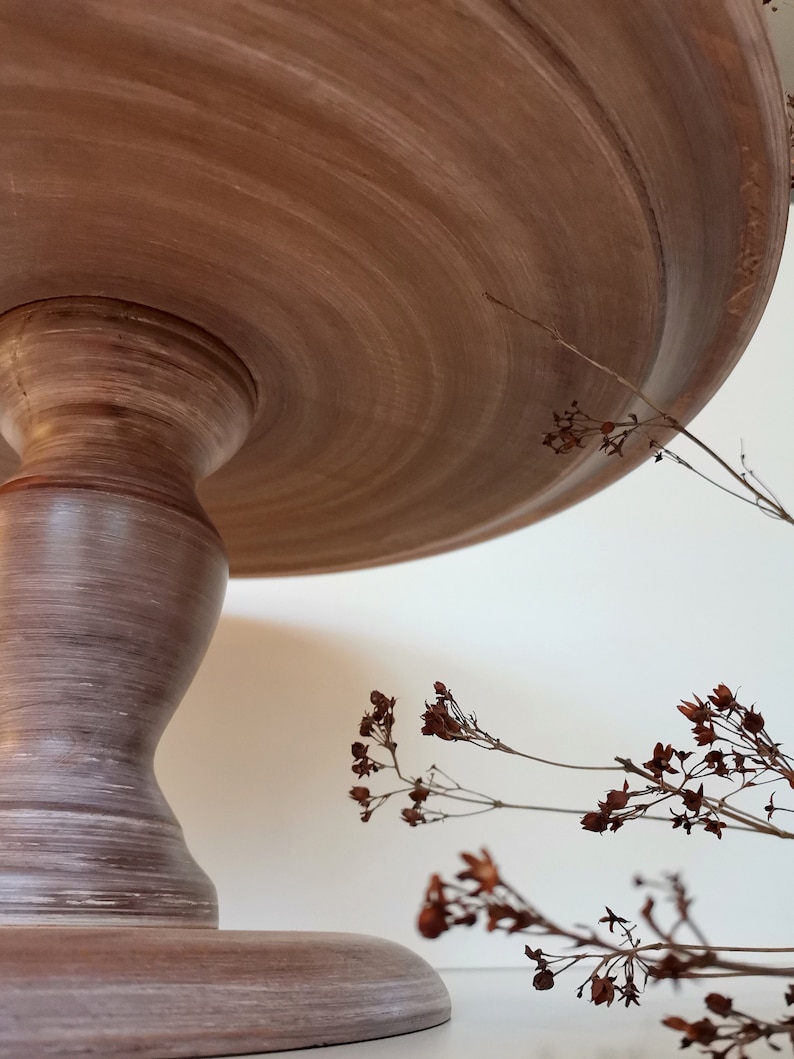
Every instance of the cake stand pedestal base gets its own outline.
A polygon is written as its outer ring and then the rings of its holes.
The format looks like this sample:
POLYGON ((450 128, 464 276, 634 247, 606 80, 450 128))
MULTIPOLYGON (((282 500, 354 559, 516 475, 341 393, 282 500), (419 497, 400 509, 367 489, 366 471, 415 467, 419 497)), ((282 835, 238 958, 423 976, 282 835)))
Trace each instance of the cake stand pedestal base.
POLYGON ((291 932, 222 931, 209 929, 91 928, 49 927, 5 927, 0 930, 0 1055, 5 1059, 36 1059, 95 1056, 104 1059, 164 1059, 238 1055, 361 1041, 429 1028, 449 1019, 450 999, 437 973, 421 958, 395 943, 358 935, 291 932))
POLYGON ((26 305, 0 316, 0 432, 20 453, 20 468, 0 491, 0 1058, 84 1057, 152 1059, 246 1054, 370 1039, 426 1028, 447 1019, 450 1005, 444 986, 425 961, 394 944, 357 936, 217 931, 216 890, 187 850, 181 829, 155 781, 153 759, 159 736, 197 670, 220 613, 228 566, 221 539, 196 498, 195 485, 237 452, 255 413, 256 387, 244 364, 227 347, 191 324, 149 308, 100 298, 65 298, 26 305))

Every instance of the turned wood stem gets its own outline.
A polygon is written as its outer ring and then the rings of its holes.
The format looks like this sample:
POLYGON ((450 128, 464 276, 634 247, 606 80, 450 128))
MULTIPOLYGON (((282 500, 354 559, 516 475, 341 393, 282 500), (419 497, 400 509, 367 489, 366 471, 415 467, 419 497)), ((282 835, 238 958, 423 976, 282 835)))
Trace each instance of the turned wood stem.
POLYGON ((195 496, 195 483, 225 462, 247 437, 255 407, 254 387, 245 366, 223 345, 193 325, 147 308, 99 298, 65 298, 22 306, 0 317, 0 430, 23 460, 16 474, 0 488, 0 922, 208 926, 218 923, 214 886, 189 855, 181 829, 153 778, 153 756, 164 728, 198 668, 219 616, 228 574, 224 546, 195 496))

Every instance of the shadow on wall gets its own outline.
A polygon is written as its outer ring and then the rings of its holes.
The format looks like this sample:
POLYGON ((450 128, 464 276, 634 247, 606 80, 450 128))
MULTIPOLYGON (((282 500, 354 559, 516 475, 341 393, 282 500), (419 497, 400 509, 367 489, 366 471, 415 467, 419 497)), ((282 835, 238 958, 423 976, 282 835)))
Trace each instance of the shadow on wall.
POLYGON ((320 866, 334 839, 321 820, 330 801, 343 821, 355 824, 355 813, 346 813, 345 794, 349 784, 348 742, 353 720, 364 708, 369 681, 362 665, 326 634, 224 615, 196 679, 164 735, 156 759, 158 780, 183 827, 193 854, 218 887, 223 920, 232 919, 235 926, 279 926, 279 897, 289 892, 291 872, 309 857, 320 866), (237 923, 236 909, 269 908, 268 923, 237 923))
POLYGON ((630 881, 638 869, 651 876, 686 863, 688 876, 701 891, 723 852, 693 837, 683 851, 679 833, 654 825, 632 832, 628 841, 583 834, 575 815, 507 813, 424 828, 409 829, 399 818, 399 802, 363 826, 347 794, 351 783, 349 747, 372 686, 398 694, 403 705, 397 736, 404 762, 420 771, 436 761, 462 781, 509 800, 589 808, 609 781, 604 775, 537 768, 528 775, 525 762, 423 739, 415 722, 434 677, 453 677, 463 703, 476 707, 518 746, 564 752, 570 738, 579 760, 608 758, 617 737, 632 750, 631 726, 594 708, 592 699, 579 697, 555 708, 541 708, 550 698, 532 678, 532 651, 528 648, 523 685, 473 648, 456 656, 404 641, 374 638, 376 630, 338 631, 224 616, 199 674, 166 733, 157 756, 158 780, 183 826, 191 851, 218 887, 222 926, 228 929, 343 930, 376 934, 408 945, 441 966, 523 966, 523 945, 479 931, 452 932, 438 942, 426 942, 415 934, 415 915, 430 871, 457 871, 459 851, 487 844, 509 877, 552 913, 576 922, 600 911, 606 899, 633 910, 637 898, 630 881))

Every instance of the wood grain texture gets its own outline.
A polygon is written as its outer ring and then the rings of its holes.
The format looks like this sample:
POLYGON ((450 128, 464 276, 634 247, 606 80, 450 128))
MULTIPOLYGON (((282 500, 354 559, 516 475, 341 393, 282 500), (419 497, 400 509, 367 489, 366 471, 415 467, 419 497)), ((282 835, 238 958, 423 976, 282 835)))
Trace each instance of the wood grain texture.
POLYGON ((253 411, 252 383, 236 358, 203 332, 164 315, 105 300, 68 299, 25 306, 0 318, 0 399, 3 434, 23 456, 20 470, 0 490, 0 923, 136 923, 209 926, 218 922, 214 888, 189 855, 181 830, 153 778, 153 756, 159 737, 197 669, 216 624, 228 578, 222 542, 195 498, 195 480, 222 462, 244 439, 253 411))
MULTIPOLYGON (((233 574, 264 574, 340 569, 432 553, 515 529, 589 494, 638 461, 644 449, 619 462, 584 452, 563 461, 539 446, 552 411, 579 397, 595 415, 618 419, 633 406, 626 393, 481 297, 483 290, 558 328, 567 339, 633 380, 683 420, 702 406, 737 361, 765 305, 781 250, 788 195, 788 150, 781 95, 758 0, 307 0, 0 0, 0 309, 58 295, 100 294, 155 306, 204 327, 240 355, 257 381, 259 400, 254 427, 239 453, 200 487, 200 496, 227 544, 233 574)), ((0 452, 0 474, 13 468, 13 453, 0 452)))
POLYGON ((424 960, 395 943, 354 935, 165 930, 120 930, 5 927, 0 948, 0 1058, 5 1059, 38 1059, 94 1056, 103 1059, 161 1059, 242 1054, 364 1040, 427 1028, 449 1019, 449 996, 439 977, 424 960))

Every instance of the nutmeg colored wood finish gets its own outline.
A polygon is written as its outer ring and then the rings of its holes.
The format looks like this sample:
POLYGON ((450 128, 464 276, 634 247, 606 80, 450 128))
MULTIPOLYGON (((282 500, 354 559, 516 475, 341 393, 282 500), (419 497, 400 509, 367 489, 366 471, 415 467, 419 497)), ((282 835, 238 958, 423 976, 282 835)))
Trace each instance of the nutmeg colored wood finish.
POLYGON ((248 434, 256 403, 256 388, 245 366, 229 349, 193 325, 154 310, 108 299, 77 297, 32 303, 0 316, 0 429, 22 458, 20 470, 0 490, 0 1057, 40 1059, 46 1056, 210 1056, 364 1039, 433 1026, 449 1017, 449 998, 439 978, 424 961, 399 946, 354 936, 218 932, 204 929, 218 923, 214 888, 189 855, 180 829, 153 778, 153 756, 159 736, 201 660, 219 614, 228 573, 223 543, 195 497, 195 483, 231 457, 248 434))
POLYGON ((128 929, 4 928, 0 960, 0 1059, 43 1059, 93 1056, 99 1059, 168 1059, 239 1054, 363 1040, 428 1028, 449 1018, 449 993, 428 963, 397 944, 358 935, 128 929))
POLYGON ((73 298, 24 306, 0 318, 0 400, 3 434, 22 456, 21 468, 0 490, 0 923, 136 923, 209 927, 218 921, 214 886, 190 857, 179 826, 155 782, 152 759, 158 739, 193 676, 215 629, 228 577, 223 544, 195 498, 195 482, 227 459, 244 440, 252 418, 255 394, 249 374, 233 354, 203 331, 163 314, 108 300, 73 298))
POLYGON ((434 553, 517 528, 589 494, 645 455, 607 462, 595 452, 560 460, 538 444, 552 412, 575 398, 613 419, 636 405, 626 392, 481 296, 486 291, 545 323, 640 386, 682 420, 696 411, 731 370, 759 319, 777 270, 788 200, 788 147, 782 100, 758 5, 742 0, 174 0, 0 0, 0 432, 0 696, 0 1054, 17 1059, 52 1056, 198 1056, 365 1039, 437 1024, 450 1013, 445 989, 423 961, 384 943, 322 936, 217 933, 214 889, 192 860, 151 772, 155 743, 199 663, 219 613, 227 572, 224 539, 234 574, 274 574, 349 568, 434 553))
MULTIPOLYGON (((67 0, 0 0, 0 312, 24 302, 61 295, 103 294, 162 309, 206 328, 242 357, 259 385, 256 421, 240 452, 200 487, 200 496, 227 545, 233 573, 251 575, 341 569, 427 554, 510 531, 586 496, 644 457, 642 447, 622 462, 584 451, 564 461, 538 446, 552 411, 579 397, 595 414, 616 420, 636 404, 621 388, 557 348, 547 336, 481 298, 483 290, 516 306, 647 389, 659 404, 687 419, 711 396, 739 357, 765 305, 781 249, 788 197, 788 148, 782 97, 757 0, 67 0)), ((0 453, 0 473, 13 467, 13 453, 0 453)))

